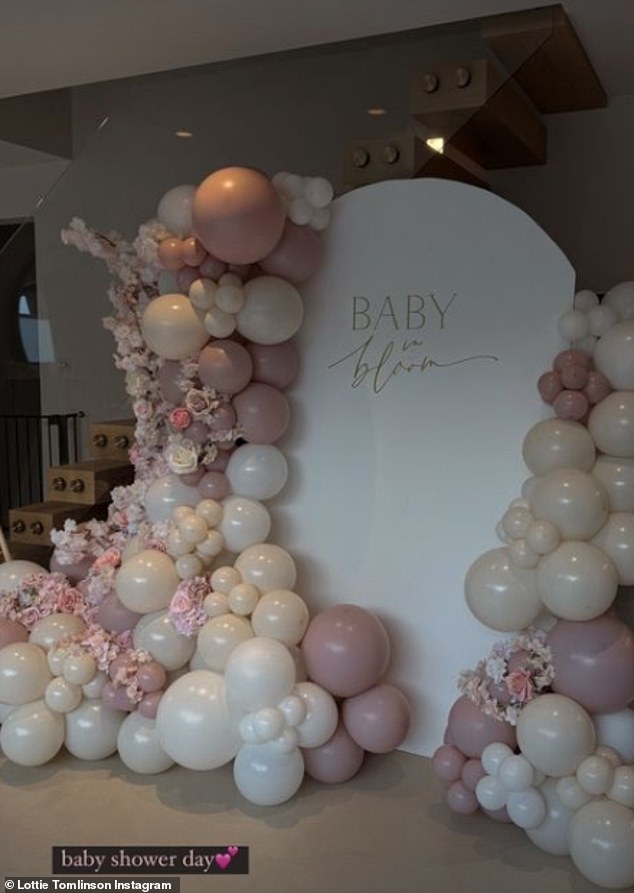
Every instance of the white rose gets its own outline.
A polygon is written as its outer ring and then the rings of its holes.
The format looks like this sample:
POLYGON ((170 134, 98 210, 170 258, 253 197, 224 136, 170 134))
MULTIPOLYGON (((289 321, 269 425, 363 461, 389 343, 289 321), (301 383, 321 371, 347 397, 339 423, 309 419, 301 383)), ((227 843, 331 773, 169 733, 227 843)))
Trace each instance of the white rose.
POLYGON ((196 446, 190 441, 185 441, 178 443, 173 443, 168 446, 165 453, 165 457, 170 470, 174 473, 180 475, 188 474, 194 472, 198 465, 198 451, 196 446))

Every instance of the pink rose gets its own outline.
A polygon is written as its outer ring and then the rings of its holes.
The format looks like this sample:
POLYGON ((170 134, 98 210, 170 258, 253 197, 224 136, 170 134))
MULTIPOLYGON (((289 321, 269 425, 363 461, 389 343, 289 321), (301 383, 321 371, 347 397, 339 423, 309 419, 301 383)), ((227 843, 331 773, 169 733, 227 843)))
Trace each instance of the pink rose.
POLYGON ((56 612, 67 614, 75 613, 79 607, 81 609, 81 598, 77 590, 70 588, 60 593, 56 601, 56 612))
POLYGON ((169 415, 169 423, 176 431, 180 431, 184 430, 190 426, 192 422, 192 418, 189 411, 185 407, 180 407, 172 410, 169 415))
POLYGON ((19 622, 30 632, 34 626, 41 618, 41 614, 37 607, 29 606, 31 607, 24 608, 19 614, 19 622))
POLYGON ((520 668, 509 673, 505 680, 506 686, 510 694, 523 703, 528 701, 532 698, 533 692, 533 688, 530 671, 524 668, 520 668))
POLYGON ((95 561, 93 565, 94 569, 99 570, 106 567, 111 567, 113 568, 118 567, 121 562, 121 554, 119 550, 113 547, 108 549, 99 556, 95 561))
POLYGON ((194 607, 194 603, 190 595, 185 591, 177 591, 171 599, 169 610, 170 613, 181 614, 186 613, 194 607))

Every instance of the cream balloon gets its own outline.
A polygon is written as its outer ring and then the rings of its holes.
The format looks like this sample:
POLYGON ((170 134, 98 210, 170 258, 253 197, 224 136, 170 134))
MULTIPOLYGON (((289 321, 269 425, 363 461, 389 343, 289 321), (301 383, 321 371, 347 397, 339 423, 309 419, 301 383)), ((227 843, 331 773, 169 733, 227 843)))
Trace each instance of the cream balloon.
POLYGON ((301 641, 307 628, 310 618, 308 609, 305 602, 295 593, 289 590, 273 590, 262 596, 257 603, 253 612, 252 619, 253 628, 256 635, 275 639, 289 645, 296 645, 301 641))
POLYGON ((293 695, 301 698, 305 705, 306 711, 304 719, 296 726, 299 746, 304 747, 318 747, 326 743, 332 736, 337 728, 339 716, 337 706, 332 696, 320 686, 311 682, 302 682, 297 684, 293 690, 293 695))
POLYGON ((511 562, 507 548, 498 548, 485 553, 474 562, 469 569, 465 581, 465 594, 467 603, 471 611, 479 621, 495 630, 507 632, 520 630, 532 624, 543 608, 536 587, 536 571, 517 568, 511 562))
POLYGON ((618 588, 618 572, 607 554, 596 546, 586 542, 566 541, 541 560, 537 570, 537 590, 545 606, 556 616, 564 620, 585 621, 598 617, 608 609, 615 599, 618 588))
POLYGON ((241 574, 242 582, 247 582, 253 584, 263 593, 279 589, 293 589, 296 581, 296 569, 294 561, 287 551, 273 544, 258 544, 245 549, 238 557, 235 562, 235 569, 241 574))
POLYGON ((634 512, 634 459, 621 458, 607 455, 599 455, 592 471, 592 475, 604 485, 608 496, 610 512, 634 512))
POLYGON ((64 742, 67 750, 75 757, 85 760, 101 760, 115 753, 117 749, 117 737, 120 726, 126 714, 105 706, 101 700, 91 699, 86 699, 74 710, 65 714, 66 732, 64 742))
POLYGON ((78 615, 70 614, 53 613, 37 621, 33 627, 29 636, 29 641, 47 651, 48 651, 59 641, 69 637, 82 634, 86 629, 86 624, 78 615))
POLYGON ((156 720, 156 727, 160 743, 165 751, 176 763, 190 769, 201 770, 213 769, 228 763, 236 754, 240 745, 237 719, 231 715, 227 705, 224 679, 220 675, 207 670, 196 670, 185 674, 172 683, 160 700, 156 720))
POLYGON ((9 760, 19 765, 30 767, 42 765, 54 758, 64 743, 65 726, 63 715, 52 711, 43 700, 36 700, 17 707, 5 718, 0 729, 0 748, 9 760))
POLYGON ((180 581, 173 560, 166 554, 154 549, 146 549, 131 558, 120 567, 116 575, 115 587, 118 598, 124 606, 135 613, 146 614, 167 607, 180 581))
POLYGON ((237 448, 231 455, 225 472, 234 494, 257 500, 267 500, 277 495, 283 488, 287 480, 288 468, 284 454, 272 444, 252 444, 248 443, 237 448))
POLYGON ((179 506, 195 506, 200 499, 200 495, 197 488, 183 483, 176 474, 168 474, 153 481, 150 485, 145 496, 145 507, 148 518, 152 523, 171 520, 173 510, 179 506))
POLYGON ((572 468, 588 472, 592 469, 595 459, 595 447, 594 442, 586 427, 577 422, 555 418, 540 421, 531 428, 524 439, 522 450, 524 460, 527 466, 534 475, 542 475, 556 468, 572 468))
POLYGON ((53 679, 49 682, 44 695, 44 700, 47 705, 52 711, 60 713, 67 713, 77 708, 83 699, 83 692, 81 686, 69 682, 64 678, 60 676, 53 679))
POLYGON ((149 652, 156 661, 169 671, 180 669, 188 663, 193 656, 196 646, 196 640, 194 636, 185 636, 177 631, 170 620, 168 611, 162 610, 147 614, 138 622, 133 632, 134 647, 149 652))
POLYGON ((623 458, 634 458, 634 391, 615 391, 598 403, 592 410, 588 419, 588 429, 600 451, 611 456, 623 458))
POLYGON ((594 536, 606 521, 608 512, 608 499, 606 491, 600 483, 588 473, 571 468, 557 468, 539 477, 530 497, 530 509, 535 519, 548 521, 556 525, 564 539, 573 540, 586 540, 594 536))
POLYGON ((612 783, 606 795, 612 800, 630 809, 634 809, 634 765, 629 764, 616 767, 614 773, 612 783))
POLYGON ((174 762, 161 746, 155 720, 147 718, 135 711, 126 716, 119 729, 117 740, 117 747, 120 758, 125 765, 134 772, 140 774, 157 774, 165 771, 175 764, 174 762))
POLYGON ((190 235, 192 231, 192 210, 194 195, 197 187, 190 185, 179 185, 168 190, 160 199, 157 210, 157 216, 159 220, 173 236, 180 238, 190 235))
POLYGON ((238 496, 232 496, 223 501, 223 517, 218 529, 224 538, 226 548, 231 552, 238 553, 253 545, 264 542, 268 537, 271 526, 271 519, 267 510, 260 502, 238 496))
POLYGON ((231 653, 227 662, 225 674, 228 701, 233 706, 247 712, 266 707, 275 706, 290 693, 295 683, 295 662, 284 645, 272 639, 260 637, 254 637, 238 645, 231 653))
POLYGON ((251 624, 246 618, 229 613, 211 618, 198 632, 197 649, 207 668, 217 672, 224 671, 230 655, 237 646, 254 635, 251 624))
POLYGON ((615 310, 620 320, 626 320, 634 318, 634 282, 630 281, 626 281, 617 284, 608 290, 603 297, 603 304, 615 310))
POLYGON ((612 784, 614 776, 614 768, 610 762, 606 758, 596 754, 592 754, 584 759, 577 768, 576 773, 577 780, 581 787, 589 794, 593 796, 606 794, 612 784))
POLYGON ((105 685, 109 680, 107 674, 102 671, 98 671, 91 681, 82 686, 82 691, 85 697, 89 699, 96 699, 101 697, 105 685))
POLYGON ((581 762, 594 750, 596 743, 596 735, 592 720, 586 711, 572 699, 556 694, 543 694, 526 704, 520 714, 517 726, 517 740, 522 754, 538 769, 547 775, 557 778, 573 774, 581 762))
POLYGON ((181 360, 196 355, 209 340, 209 336, 189 298, 182 294, 163 294, 150 301, 142 315, 141 328, 145 340, 149 348, 160 357, 170 360, 181 360))
POLYGON ((610 889, 624 889, 634 884, 634 817, 631 810, 618 803, 605 799, 599 799, 585 805, 571 818, 568 833, 568 839, 572 861, 584 877, 597 885, 610 889))
POLYGON ((52 676, 44 650, 37 645, 26 642, 16 642, 0 649, 0 702, 15 705, 20 705, 40 699, 43 695, 52 676))
POLYGON ((236 786, 242 795, 252 803, 262 806, 272 806, 281 804, 291 798, 297 791, 301 785, 304 773, 304 760, 297 746, 289 752, 280 752, 275 746, 274 741, 260 744, 243 744, 240 748, 233 767, 234 778, 236 786))
POLYGON ((630 320, 619 322, 607 330, 599 340, 596 346, 593 357, 595 368, 606 377, 615 390, 634 390, 634 320, 630 320))
POLYGON ((557 780, 553 778, 547 778, 540 788, 546 807, 546 814, 544 819, 538 827, 526 830, 527 837, 537 846, 544 851, 556 855, 565 855, 569 854, 568 837, 568 828, 574 812, 564 806, 557 793, 557 780))
POLYGON ((293 337, 300 328, 303 317, 303 306, 301 296, 295 287, 285 280, 272 276, 261 276, 247 282, 244 287, 245 302, 237 317, 237 327, 240 334, 254 343, 270 345, 282 343, 293 337))
POLYGON ((87 684, 93 679, 97 671, 97 664, 95 659, 92 654, 86 653, 75 654, 71 653, 64 659, 63 666, 63 675, 67 682, 80 686, 87 684))
POLYGON ((634 513, 628 512, 616 512, 609 515, 605 524, 591 541, 607 554, 612 561, 617 571, 619 585, 624 586, 634 585, 634 513))
POLYGON ((25 577, 34 574, 48 574, 47 570, 34 562, 15 559, 0 564, 0 591, 10 592, 14 592, 25 577))

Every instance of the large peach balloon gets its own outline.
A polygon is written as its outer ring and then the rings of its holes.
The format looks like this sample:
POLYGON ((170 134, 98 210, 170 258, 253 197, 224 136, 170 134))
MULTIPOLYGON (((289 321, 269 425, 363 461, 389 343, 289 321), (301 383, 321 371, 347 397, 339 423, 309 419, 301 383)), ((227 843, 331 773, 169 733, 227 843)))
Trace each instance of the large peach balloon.
POLYGON ((285 211, 280 197, 269 179, 260 172, 249 168, 229 167, 215 172, 204 180, 195 193, 193 205, 193 223, 194 233, 210 254, 226 262, 234 264, 249 264, 260 260, 269 255, 281 238, 285 223, 285 211))

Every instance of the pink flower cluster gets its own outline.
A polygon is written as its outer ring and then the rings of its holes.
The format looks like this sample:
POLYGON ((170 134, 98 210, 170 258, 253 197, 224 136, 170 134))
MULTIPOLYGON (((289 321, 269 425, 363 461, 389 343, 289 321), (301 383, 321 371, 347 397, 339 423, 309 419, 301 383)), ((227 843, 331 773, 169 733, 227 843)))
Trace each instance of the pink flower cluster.
POLYGON ((178 586, 169 606, 169 619, 177 631, 183 635, 190 637, 196 635, 200 628, 206 623, 209 618, 203 606, 204 600, 212 591, 209 581, 204 577, 196 577, 189 580, 182 581, 178 586))
POLYGON ((15 592, 5 592, 0 595, 0 615, 23 625, 30 632, 38 621, 55 613, 75 614, 85 619, 87 605, 80 591, 72 586, 64 574, 58 573, 48 574, 29 574, 21 581, 15 592))

